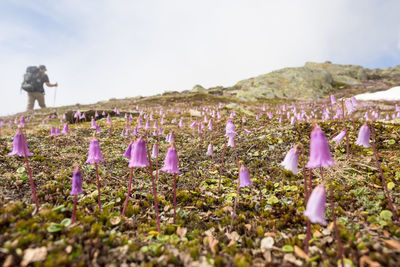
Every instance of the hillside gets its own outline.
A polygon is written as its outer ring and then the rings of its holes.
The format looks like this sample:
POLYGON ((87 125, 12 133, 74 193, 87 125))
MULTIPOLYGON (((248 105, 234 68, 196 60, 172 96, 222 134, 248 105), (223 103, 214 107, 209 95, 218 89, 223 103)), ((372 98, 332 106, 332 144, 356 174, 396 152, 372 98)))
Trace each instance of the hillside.
POLYGON ((400 131, 399 116, 393 102, 362 102, 345 122, 349 133, 350 157, 346 160, 346 141, 336 145, 331 139, 343 129, 343 122, 333 119, 338 107, 328 105, 326 99, 319 101, 290 101, 279 99, 250 103, 237 98, 192 92, 188 93, 170 93, 163 96, 104 101, 91 105, 38 110, 33 114, 25 114, 26 125, 23 130, 31 156, 29 162, 39 204, 39 213, 32 214, 35 208, 29 181, 29 176, 24 157, 7 156, 13 149, 13 141, 20 115, 7 117, 0 134, 0 265, 9 266, 128 266, 335 266, 339 252, 332 211, 334 205, 340 238, 347 266, 400 266, 400 228, 393 216, 399 216, 400 195, 399 178, 400 131), (310 172, 313 188, 325 182, 328 200, 325 214, 327 225, 310 224, 310 242, 307 242, 307 219, 304 215, 306 194, 303 172, 303 159, 308 163, 310 150, 310 134, 314 123, 318 123, 328 139, 332 157, 336 165, 322 170, 315 168, 310 172), (121 215, 127 195, 130 175, 129 160, 123 156, 131 140, 147 135, 147 149, 151 154, 154 144, 158 144, 160 157, 151 159, 151 171, 141 168, 134 168, 132 186, 125 215, 121 215), (374 122, 376 134, 376 147, 392 200, 397 210, 396 215, 391 212, 374 158, 373 149, 355 145, 366 111, 374 118, 378 112, 381 119, 374 122), (174 224, 174 175, 161 171, 157 179, 156 168, 164 167, 164 159, 171 144, 169 137, 172 131, 179 160, 176 188, 176 220, 174 224), (297 144, 302 144, 305 152, 298 163, 299 173, 295 174, 280 165, 288 151, 297 144), (104 161, 98 163, 100 198, 98 194, 95 164, 87 163, 89 146, 94 135, 98 140, 104 161), (72 224, 71 219, 73 212, 72 177, 76 165, 82 172, 82 194, 77 195, 76 222, 72 224), (253 185, 241 188, 232 228, 230 227, 237 194, 239 164, 247 167, 253 185), (226 122, 230 117, 236 128, 235 148, 226 147, 226 122), (152 185, 152 176, 155 180, 161 228, 158 233, 152 185), (69 120, 69 134, 51 136, 51 127, 61 128, 69 120), (94 122, 101 130, 95 135, 90 120, 97 110, 99 115, 94 122), (153 135, 155 121, 162 130, 159 137, 153 135), (206 155, 209 144, 213 144, 213 155, 206 155), (82 115, 77 119, 73 117, 79 109, 82 115), (328 109, 330 116, 321 117, 328 109), (107 121, 106 116, 110 114, 111 126, 107 121), (208 123, 211 119, 213 128, 209 130, 208 123), (145 130, 147 119, 151 129, 145 130), (99 198, 102 206, 98 207, 99 198))
POLYGON ((198 85, 193 88, 192 91, 212 94, 232 96, 242 100, 250 101, 273 98, 296 99, 301 99, 306 100, 322 98, 331 94, 348 97, 356 94, 384 90, 394 86, 400 85, 400 65, 395 67, 380 69, 369 69, 354 65, 345 65, 333 64, 329 62, 323 63, 318 63, 308 62, 302 67, 280 69, 269 73, 252 78, 240 81, 233 86, 225 88, 221 87, 211 88, 207 90, 198 85))

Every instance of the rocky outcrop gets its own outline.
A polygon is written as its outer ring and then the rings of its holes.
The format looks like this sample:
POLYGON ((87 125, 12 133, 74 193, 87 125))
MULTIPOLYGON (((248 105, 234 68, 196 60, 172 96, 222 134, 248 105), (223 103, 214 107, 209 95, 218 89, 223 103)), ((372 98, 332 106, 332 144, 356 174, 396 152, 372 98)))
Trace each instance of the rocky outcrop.
POLYGON ((330 62, 321 63, 307 62, 303 67, 289 68, 285 68, 252 78, 240 81, 232 87, 227 88, 215 87, 207 90, 200 86, 195 86, 194 91, 199 92, 204 92, 212 94, 220 94, 234 96, 242 100, 247 100, 252 101, 265 98, 311 99, 321 98, 333 93, 345 96, 347 92, 363 92, 363 90, 371 90, 371 84, 380 83, 372 91, 381 90, 393 85, 400 84, 400 66, 390 68, 370 70, 356 65, 345 65, 333 64, 330 62))

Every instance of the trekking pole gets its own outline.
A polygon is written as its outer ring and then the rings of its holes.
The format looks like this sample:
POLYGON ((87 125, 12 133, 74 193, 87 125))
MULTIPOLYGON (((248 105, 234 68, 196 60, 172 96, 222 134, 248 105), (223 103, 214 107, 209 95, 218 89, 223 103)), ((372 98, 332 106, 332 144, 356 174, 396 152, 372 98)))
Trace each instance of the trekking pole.
POLYGON ((55 108, 56 96, 58 85, 57 87, 56 85, 55 89, 54 93, 55 91, 54 96, 54 101, 53 105, 55 108))

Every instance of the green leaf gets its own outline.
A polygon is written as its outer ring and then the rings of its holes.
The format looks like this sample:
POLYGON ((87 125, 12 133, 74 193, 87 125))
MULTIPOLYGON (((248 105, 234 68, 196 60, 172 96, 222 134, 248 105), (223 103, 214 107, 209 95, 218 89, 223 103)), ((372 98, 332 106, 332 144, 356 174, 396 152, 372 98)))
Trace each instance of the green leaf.
POLYGON ((270 197, 267 202, 267 203, 271 205, 275 204, 279 202, 279 199, 274 195, 270 196, 270 197))
POLYGON ((26 173, 23 173, 20 177, 21 180, 24 181, 28 180, 29 179, 26 173))
POLYGON ((389 182, 387 185, 388 189, 390 190, 394 188, 395 184, 393 182, 389 182))
POLYGON ((383 210, 380 214, 380 217, 385 220, 391 220, 391 219, 393 215, 391 211, 387 210, 383 210))
POLYGON ((21 167, 16 170, 16 171, 18 174, 22 174, 26 172, 26 171, 25 167, 21 167))
POLYGON ((62 230, 64 227, 65 226, 61 224, 51 223, 51 224, 48 228, 47 226, 47 231, 51 233, 57 232, 62 230))
POLYGON ((64 226, 64 227, 68 227, 71 223, 71 219, 67 218, 66 218, 62 220, 60 224, 64 226))
POLYGON ((293 246, 289 245, 284 245, 282 248, 283 251, 287 253, 295 252, 294 251, 294 250, 293 246))
POLYGON ((388 139, 388 144, 391 145, 395 144, 395 140, 391 139, 389 141, 388 139))
POLYGON ((61 211, 61 212, 65 211, 65 206, 64 205, 60 205, 58 206, 54 208, 53 207, 53 211, 57 211, 55 212, 61 211))

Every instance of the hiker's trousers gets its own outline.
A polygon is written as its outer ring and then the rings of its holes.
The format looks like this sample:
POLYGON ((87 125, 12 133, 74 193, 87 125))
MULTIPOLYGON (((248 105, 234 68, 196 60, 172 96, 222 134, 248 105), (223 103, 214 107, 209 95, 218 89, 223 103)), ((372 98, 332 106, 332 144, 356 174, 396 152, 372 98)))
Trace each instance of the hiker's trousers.
POLYGON ((45 98, 44 93, 38 92, 28 92, 28 101, 27 110, 33 110, 35 101, 36 100, 38 101, 39 105, 41 108, 45 108, 46 107, 45 102, 45 98))

